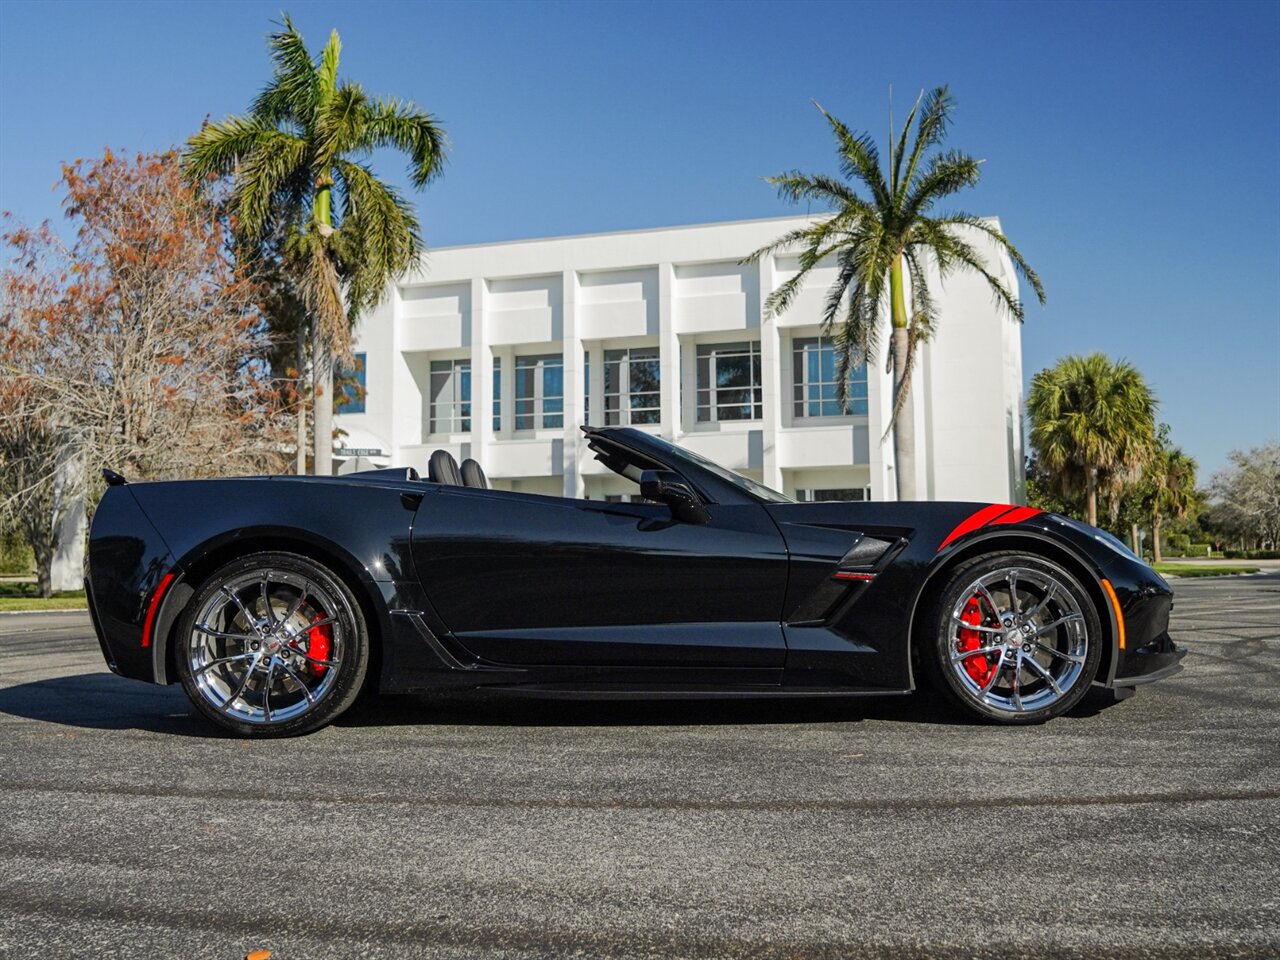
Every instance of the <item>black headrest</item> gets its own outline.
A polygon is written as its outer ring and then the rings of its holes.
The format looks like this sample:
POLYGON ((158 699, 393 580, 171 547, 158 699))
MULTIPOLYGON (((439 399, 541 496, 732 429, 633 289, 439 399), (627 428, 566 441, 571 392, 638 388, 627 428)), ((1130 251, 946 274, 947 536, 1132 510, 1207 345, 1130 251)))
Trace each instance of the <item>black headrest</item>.
POLYGON ((463 486, 464 482, 456 460, 447 450, 440 449, 434 452, 429 459, 428 468, 429 479, 437 484, 463 486))
POLYGON ((467 458, 461 463, 461 474, 464 485, 468 487, 483 489, 489 489, 487 478, 479 463, 475 459, 467 458))

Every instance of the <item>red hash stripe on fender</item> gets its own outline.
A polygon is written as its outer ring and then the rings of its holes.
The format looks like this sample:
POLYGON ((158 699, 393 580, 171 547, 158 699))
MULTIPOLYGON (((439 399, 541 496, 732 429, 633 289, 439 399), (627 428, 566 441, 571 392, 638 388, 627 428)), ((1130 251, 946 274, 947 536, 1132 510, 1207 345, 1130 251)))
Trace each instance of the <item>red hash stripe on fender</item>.
POLYGON ((161 580, 153 594, 146 613, 143 629, 141 646, 145 648, 150 646, 155 618, 161 601, 166 590, 174 577, 174 573, 168 573, 161 580))
POLYGON ((1018 523, 1044 512, 1036 508, 1026 507, 1018 507, 1002 515, 991 522, 992 525, 1018 523))
POLYGON ((1042 512, 1036 508, 1014 506, 1009 504, 993 504, 979 510, 964 520, 953 529, 937 548, 940 551, 962 536, 987 525, 1014 523, 1021 522, 1042 512))

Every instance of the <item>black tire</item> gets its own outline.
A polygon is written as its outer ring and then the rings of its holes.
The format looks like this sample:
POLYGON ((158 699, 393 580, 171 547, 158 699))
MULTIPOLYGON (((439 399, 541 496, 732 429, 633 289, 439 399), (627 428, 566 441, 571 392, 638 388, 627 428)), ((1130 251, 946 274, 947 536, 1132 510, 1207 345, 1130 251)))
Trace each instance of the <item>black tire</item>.
POLYGON ((969 715, 990 722, 1013 725, 1038 724, 1069 711, 1088 693, 1098 669, 1105 637, 1094 600, 1072 572, 1041 556, 1008 550, 976 558, 959 565, 935 594, 926 614, 922 660, 932 687, 938 688, 951 703, 969 715))
POLYGON ((309 732, 326 725, 346 710, 359 695, 368 669, 370 640, 359 602, 342 578, 320 563, 293 553, 263 552, 236 559, 217 569, 200 585, 178 621, 176 669, 186 694, 199 712, 219 726, 243 737, 287 737, 309 732))

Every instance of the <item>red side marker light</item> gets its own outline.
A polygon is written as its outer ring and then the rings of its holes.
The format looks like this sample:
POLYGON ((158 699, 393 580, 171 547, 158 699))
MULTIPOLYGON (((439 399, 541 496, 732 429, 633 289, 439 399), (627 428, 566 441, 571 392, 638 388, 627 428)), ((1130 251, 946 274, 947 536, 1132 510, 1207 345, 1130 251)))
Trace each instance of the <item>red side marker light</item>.
POLYGON ((835 579, 859 581, 871 581, 875 579, 876 574, 872 573, 848 571, 837 571, 834 575, 835 579))
POLYGON ((145 648, 150 646, 155 619, 159 606, 164 594, 174 577, 174 573, 168 573, 161 580, 154 591, 148 607, 143 627, 141 646, 145 648))

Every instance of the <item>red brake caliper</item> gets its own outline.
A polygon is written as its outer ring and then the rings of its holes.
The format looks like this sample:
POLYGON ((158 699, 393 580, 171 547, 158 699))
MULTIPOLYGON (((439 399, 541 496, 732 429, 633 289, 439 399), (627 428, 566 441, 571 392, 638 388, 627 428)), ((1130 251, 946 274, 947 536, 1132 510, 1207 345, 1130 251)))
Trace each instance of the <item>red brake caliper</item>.
MULTIPOLYGON (((311 628, 307 631, 308 655, 319 660, 329 660, 332 643, 332 624, 325 624, 321 626, 311 628)), ((319 677, 328 669, 322 664, 309 662, 309 667, 313 675, 319 677)), ((315 607, 316 619, 324 619, 326 614, 322 611, 315 607)))
MULTIPOLYGON (((976 654, 961 661, 964 668, 974 682, 982 686, 986 685, 994 668, 987 655, 976 654)), ((976 630, 961 628, 958 632, 957 652, 975 650, 983 646, 982 639, 983 634, 976 630)), ((978 597, 973 595, 967 602, 961 614, 961 621, 972 626, 982 626, 983 617, 978 597)))

